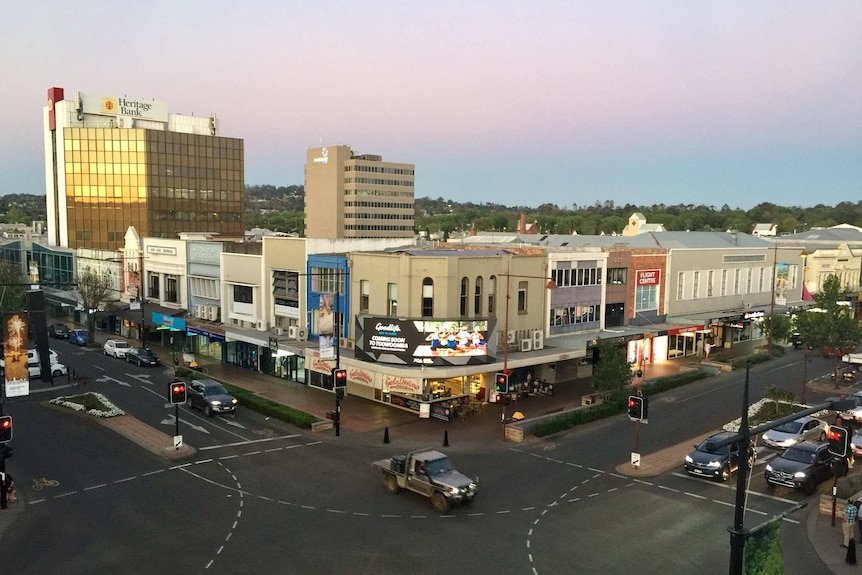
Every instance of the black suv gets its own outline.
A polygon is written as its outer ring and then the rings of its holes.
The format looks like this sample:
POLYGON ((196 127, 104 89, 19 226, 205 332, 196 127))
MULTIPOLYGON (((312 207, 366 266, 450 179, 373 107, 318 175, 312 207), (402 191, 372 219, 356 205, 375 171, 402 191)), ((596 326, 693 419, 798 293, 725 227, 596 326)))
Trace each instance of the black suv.
POLYGON ((48 331, 49 335, 56 338, 65 339, 69 338, 70 332, 69 328, 65 324, 59 323, 55 323, 48 326, 48 331))
POLYGON ((765 472, 765 478, 769 486, 780 485, 800 490, 807 495, 813 494, 818 484, 825 479, 832 476, 831 462, 834 456, 828 452, 828 444, 803 441, 789 448, 766 465, 765 472))
MULTIPOLYGON (((691 475, 727 481, 733 471, 737 469, 740 461, 738 443, 728 445, 715 449, 712 445, 737 434, 730 432, 719 432, 703 440, 685 459, 685 471, 691 475)), ((752 442, 747 451, 749 470, 753 465, 756 451, 752 442)))

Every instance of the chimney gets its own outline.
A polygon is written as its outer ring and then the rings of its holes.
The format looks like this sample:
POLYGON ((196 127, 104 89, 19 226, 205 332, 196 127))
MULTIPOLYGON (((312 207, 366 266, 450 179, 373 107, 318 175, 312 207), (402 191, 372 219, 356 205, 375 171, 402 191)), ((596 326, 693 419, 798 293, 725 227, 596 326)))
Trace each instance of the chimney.
POLYGON ((519 234, 525 234, 526 232, 526 217, 524 213, 521 213, 518 226, 518 230, 517 230, 519 234))
POLYGON ((475 223, 471 223, 470 234, 470 236, 476 236, 477 234, 475 226, 475 223))

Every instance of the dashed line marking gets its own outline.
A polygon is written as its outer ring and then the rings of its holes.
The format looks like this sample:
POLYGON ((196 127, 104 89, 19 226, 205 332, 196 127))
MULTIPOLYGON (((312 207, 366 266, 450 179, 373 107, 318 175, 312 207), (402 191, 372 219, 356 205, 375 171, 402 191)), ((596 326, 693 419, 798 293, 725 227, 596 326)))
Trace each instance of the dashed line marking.
POLYGON ((107 483, 103 483, 98 485, 87 487, 84 488, 84 491, 88 491, 97 489, 102 488, 107 486, 107 483))

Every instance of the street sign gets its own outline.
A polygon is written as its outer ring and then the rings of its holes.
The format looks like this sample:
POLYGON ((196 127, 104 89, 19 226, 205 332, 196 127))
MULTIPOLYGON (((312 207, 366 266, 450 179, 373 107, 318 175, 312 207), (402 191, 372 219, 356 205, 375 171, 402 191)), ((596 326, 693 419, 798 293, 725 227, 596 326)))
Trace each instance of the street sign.
POLYGON ((638 453, 632 452, 631 455, 631 462, 632 466, 637 467, 639 467, 640 463, 640 454, 638 453))
POLYGON ((177 435, 173 437, 174 448, 178 449, 182 446, 183 442, 183 438, 182 435, 177 435))

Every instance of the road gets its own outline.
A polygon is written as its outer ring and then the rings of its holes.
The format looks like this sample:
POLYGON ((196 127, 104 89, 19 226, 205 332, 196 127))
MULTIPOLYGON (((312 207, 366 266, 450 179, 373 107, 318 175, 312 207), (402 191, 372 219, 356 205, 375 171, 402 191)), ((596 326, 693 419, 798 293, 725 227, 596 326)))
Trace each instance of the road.
MULTIPOLYGON (((735 493, 733 486, 687 477, 679 466, 653 478, 634 479, 614 470, 632 452, 634 424, 621 415, 532 443, 495 445, 457 456, 454 462, 461 472, 480 478, 480 494, 474 503, 443 516, 434 513, 428 501, 412 493, 389 494, 370 462, 398 451, 396 446, 346 445, 328 435, 325 439, 241 409, 237 416, 208 418, 180 407, 180 431, 185 441, 199 450, 192 460, 173 464, 143 450, 88 418, 43 405, 45 397, 32 397, 7 403, 6 412, 15 416, 15 456, 6 463, 27 495, 28 509, 3 536, 3 568, 9 573, 151 573, 156 564, 165 573, 299 572, 328 573, 438 573, 453 570, 469 573, 664 573, 721 572, 726 570, 735 493)), ((743 373, 736 372, 659 395, 650 402, 650 422, 639 433, 639 451, 647 454, 719 427, 740 414, 743 373)), ((54 346, 68 366, 100 375, 88 385, 136 417, 173 435, 174 408, 166 403, 168 371, 133 366, 92 352, 68 348, 61 342, 54 346)), ((789 490, 766 488, 761 467, 773 453, 762 452, 750 481, 745 525, 750 528, 793 506, 805 497, 789 490)), ((781 522, 788 575, 829 573, 815 557, 799 512, 781 522)), ((772 385, 791 385, 799 369, 793 356, 751 369, 751 401, 755 401, 772 385)), ((807 366, 811 375, 821 368, 814 360, 807 366)))

